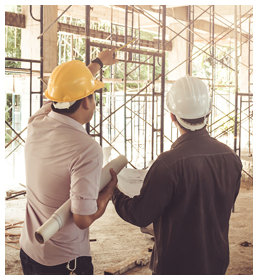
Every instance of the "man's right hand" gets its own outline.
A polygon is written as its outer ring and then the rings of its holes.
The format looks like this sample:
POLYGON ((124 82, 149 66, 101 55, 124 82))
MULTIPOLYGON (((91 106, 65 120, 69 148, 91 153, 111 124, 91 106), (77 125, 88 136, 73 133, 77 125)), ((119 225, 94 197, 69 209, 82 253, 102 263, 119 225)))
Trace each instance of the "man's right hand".
POLYGON ((98 58, 102 61, 103 65, 112 65, 118 62, 119 60, 120 59, 115 59, 113 56, 113 55, 115 52, 117 48, 116 49, 115 47, 110 50, 108 49, 104 51, 102 51, 99 53, 98 54, 98 58))
POLYGON ((110 194, 111 197, 113 193, 113 192, 115 189, 117 185, 118 179, 117 180, 117 175, 113 169, 112 168, 108 171, 110 171, 111 177, 112 177, 110 182, 102 189, 100 193, 103 193, 110 194))

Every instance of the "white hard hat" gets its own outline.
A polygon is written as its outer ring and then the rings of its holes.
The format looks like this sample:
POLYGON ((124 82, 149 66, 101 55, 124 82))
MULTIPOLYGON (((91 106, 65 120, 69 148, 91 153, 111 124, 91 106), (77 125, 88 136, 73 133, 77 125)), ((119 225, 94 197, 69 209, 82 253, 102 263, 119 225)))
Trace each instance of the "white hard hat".
POLYGON ((203 128, 206 124, 207 120, 206 116, 210 113, 212 105, 212 100, 208 92, 207 87, 200 79, 188 75, 179 79, 174 83, 169 91, 166 96, 166 102, 168 110, 176 116, 179 123, 184 127, 193 131, 199 129, 203 128), (204 122, 196 125, 191 125, 180 118, 189 119, 196 119, 204 117, 204 122))

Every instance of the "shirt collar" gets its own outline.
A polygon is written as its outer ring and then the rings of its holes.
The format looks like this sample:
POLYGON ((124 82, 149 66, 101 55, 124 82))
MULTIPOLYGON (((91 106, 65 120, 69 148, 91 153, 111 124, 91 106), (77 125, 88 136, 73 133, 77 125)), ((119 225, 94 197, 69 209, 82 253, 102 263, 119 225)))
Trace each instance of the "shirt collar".
POLYGON ((188 132, 182 135, 172 144, 171 149, 171 150, 178 146, 180 144, 186 141, 192 140, 199 137, 205 136, 209 136, 208 131, 207 132, 206 128, 202 128, 204 129, 196 130, 198 131, 188 132))
POLYGON ((73 119, 65 115, 60 114, 53 111, 50 111, 48 115, 49 117, 65 124, 66 125, 72 126, 72 127, 85 133, 88 134, 87 132, 80 123, 73 119))

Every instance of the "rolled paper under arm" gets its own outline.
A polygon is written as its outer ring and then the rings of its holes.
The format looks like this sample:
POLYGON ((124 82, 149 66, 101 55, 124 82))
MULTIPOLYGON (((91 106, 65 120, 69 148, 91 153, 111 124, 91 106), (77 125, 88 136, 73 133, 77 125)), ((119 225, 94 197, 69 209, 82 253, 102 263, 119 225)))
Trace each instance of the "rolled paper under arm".
MULTIPOLYGON (((72 216, 71 207, 71 202, 69 198, 61 207, 57 209, 49 219, 35 232, 35 236, 38 242, 43 244, 49 239, 58 231, 69 221, 72 216)), ((101 174, 100 187, 100 191, 109 183, 112 177, 109 171, 111 167, 117 174, 127 165, 127 160, 125 156, 119 155, 118 157, 111 161, 102 168, 101 174)))

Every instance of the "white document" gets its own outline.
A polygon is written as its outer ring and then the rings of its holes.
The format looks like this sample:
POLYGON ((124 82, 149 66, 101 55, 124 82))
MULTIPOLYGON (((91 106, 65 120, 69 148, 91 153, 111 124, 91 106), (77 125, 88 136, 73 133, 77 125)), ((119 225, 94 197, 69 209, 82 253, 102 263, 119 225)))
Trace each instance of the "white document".
POLYGON ((123 192, 126 195, 130 197, 134 197, 135 195, 139 195, 141 190, 144 179, 148 171, 149 170, 142 170, 125 168, 117 175, 118 181, 118 186, 119 190, 123 192))

